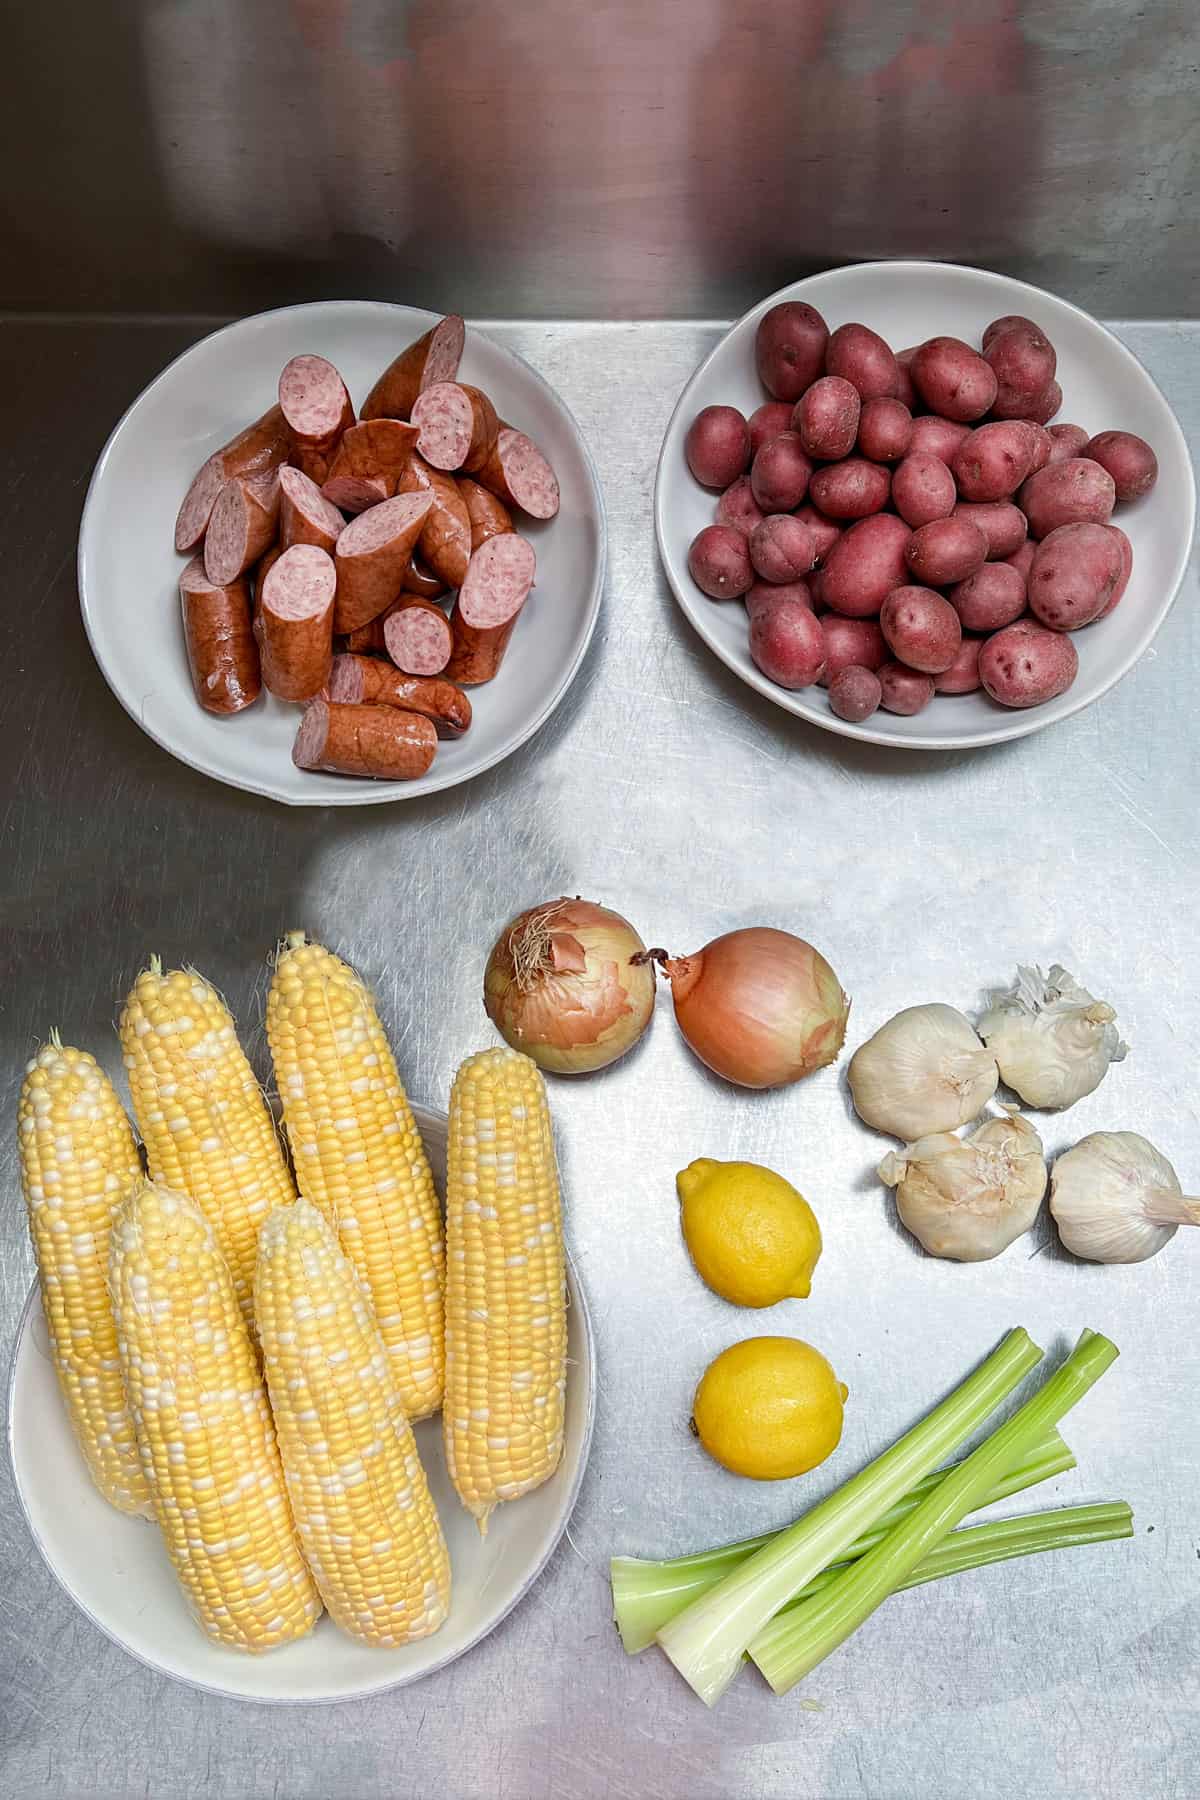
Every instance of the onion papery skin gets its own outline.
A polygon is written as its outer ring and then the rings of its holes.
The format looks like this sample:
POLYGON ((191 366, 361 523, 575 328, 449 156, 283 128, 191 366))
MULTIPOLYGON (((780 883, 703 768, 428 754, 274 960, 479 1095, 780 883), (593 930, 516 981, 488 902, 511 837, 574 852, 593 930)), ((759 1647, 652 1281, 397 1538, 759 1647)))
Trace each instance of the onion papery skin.
POLYGON ((695 954, 663 961, 671 986, 679 1028, 694 1053, 716 1074, 737 1085, 762 1090, 795 1082, 836 1060, 844 1041, 850 1003, 830 965, 810 944, 792 934, 769 927, 752 927, 720 936, 695 954))
POLYGON ((643 1036, 653 1013, 656 981, 653 963, 633 960, 644 953, 645 946, 633 926, 617 912, 586 900, 565 898, 528 909, 506 925, 489 957, 484 982, 484 1004, 490 1018, 509 1046, 529 1056, 543 1071, 568 1075, 594 1072, 615 1062, 643 1036))

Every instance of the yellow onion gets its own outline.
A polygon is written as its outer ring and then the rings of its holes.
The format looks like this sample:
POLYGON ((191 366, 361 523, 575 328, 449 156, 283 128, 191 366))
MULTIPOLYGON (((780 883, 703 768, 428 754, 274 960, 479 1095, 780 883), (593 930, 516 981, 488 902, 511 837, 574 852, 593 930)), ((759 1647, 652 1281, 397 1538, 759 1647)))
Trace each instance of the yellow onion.
POLYGON ((693 955, 670 959, 662 950, 647 953, 662 964, 671 984, 677 1022, 692 1051, 714 1072, 737 1085, 765 1089, 795 1082, 834 1061, 843 1045, 850 1003, 831 967, 811 945, 790 933, 758 926, 724 934, 693 955))
POLYGON ((565 1075, 595 1071, 615 1061, 637 1042, 648 1026, 655 1002, 654 967, 644 960, 645 946, 633 927, 618 913, 584 900, 565 898, 524 911, 505 928, 489 956, 484 983, 484 1003, 489 1016, 509 1045, 531 1057, 541 1069, 565 1075))

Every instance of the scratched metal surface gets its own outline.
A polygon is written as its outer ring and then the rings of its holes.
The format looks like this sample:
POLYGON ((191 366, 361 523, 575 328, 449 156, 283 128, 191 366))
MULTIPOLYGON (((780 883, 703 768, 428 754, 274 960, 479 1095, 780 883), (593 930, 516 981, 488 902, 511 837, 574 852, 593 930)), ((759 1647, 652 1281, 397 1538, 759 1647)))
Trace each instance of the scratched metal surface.
MULTIPOLYGON (((571 1532, 532 1597, 474 1654, 422 1686, 361 1704, 280 1714, 197 1696, 136 1666, 78 1615, 39 1562, 0 1466, 0 1792, 8 1795, 427 1800, 765 1800, 1021 1796, 1023 1800, 1184 1800, 1200 1768, 1200 1546, 1196 1519, 1199 1242, 1177 1240, 1155 1261, 1130 1271, 1073 1265, 1038 1231, 995 1263, 963 1268, 917 1254, 869 1173, 880 1144, 855 1124, 835 1073, 774 1097, 736 1094, 705 1075, 680 1045, 665 1000, 646 1044, 606 1077, 554 1088, 572 1245, 596 1320, 601 1384, 594 1454, 571 1532), (1116 1336, 1123 1360, 1067 1426, 1082 1468, 1054 1485, 1061 1500, 1128 1496, 1139 1524, 1132 1543, 982 1572, 899 1598, 788 1701, 774 1700, 749 1673, 709 1716, 658 1658, 624 1659, 610 1628, 604 1569, 610 1552, 670 1553, 777 1524, 861 1464, 945 1391, 1015 1321, 1054 1347, 1087 1322, 1116 1336), (818 1343, 851 1387, 843 1446, 807 1484, 759 1488, 706 1462, 686 1428, 692 1384, 715 1350, 757 1328, 792 1330, 818 1343), (751 1320, 718 1302, 692 1274, 677 1233, 673 1172, 696 1155, 756 1157, 794 1176, 816 1205, 827 1243, 812 1299, 751 1320)), ((716 333, 699 325, 494 328, 557 385, 589 436, 606 487, 613 538, 602 626, 572 695, 533 744, 472 786, 422 803, 361 812, 290 812, 202 781, 155 749, 107 694, 79 629, 72 567, 75 527, 90 462, 120 408, 200 324, 140 327, 0 326, 10 416, 0 436, 6 563, 0 734, 4 764, 0 1099, 8 1119, 28 1048, 55 1023, 118 1070, 112 1022, 123 988, 148 950, 197 961, 226 990, 260 1059, 264 956, 281 930, 300 922, 346 951, 375 983, 414 1096, 442 1104, 456 1059, 490 1037, 477 997, 483 953, 497 927, 523 903, 568 890, 608 898, 653 940, 686 951, 732 925, 768 920, 814 937, 855 995, 855 1039, 901 1004, 935 996, 969 1006, 1020 959, 1062 959, 1117 1004, 1133 1053, 1093 1098, 1045 1129, 1054 1148, 1097 1126, 1139 1128, 1200 1183, 1200 1123, 1192 1068, 1200 1022, 1196 953, 1199 631, 1195 572, 1152 653, 1103 703, 1051 732, 973 755, 894 756, 818 733, 749 694, 692 639, 655 568, 649 501, 656 448, 675 396, 716 333)), ((1200 328, 1123 326, 1200 442, 1200 328)), ((0 1348, 6 1355, 31 1268, 6 1126, 0 1173, 0 1348)))

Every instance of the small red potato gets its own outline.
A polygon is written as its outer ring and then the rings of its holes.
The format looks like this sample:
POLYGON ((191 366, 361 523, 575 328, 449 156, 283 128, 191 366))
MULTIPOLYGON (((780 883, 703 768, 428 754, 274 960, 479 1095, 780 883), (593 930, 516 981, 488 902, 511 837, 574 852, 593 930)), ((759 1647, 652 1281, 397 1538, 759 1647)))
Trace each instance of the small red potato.
POLYGON ((1025 576, 1010 564, 1002 560, 988 563, 951 589, 948 600, 957 613, 964 631, 991 632, 1013 623, 1025 611, 1027 597, 1025 576))
POLYGON ((785 401, 770 400, 762 403, 749 417, 747 421, 750 439, 751 456, 755 456, 763 444, 791 427, 793 404, 785 401))
POLYGON ((1036 325, 1022 322, 998 334, 984 347, 984 356, 997 377, 998 389, 991 410, 997 421, 1030 417, 1029 409, 1047 389, 1056 372, 1056 354, 1050 341, 1036 325))
POLYGON ((961 644, 962 626, 955 609, 941 595, 923 587, 905 586, 893 590, 884 600, 879 621, 882 633, 895 658, 910 668, 925 674, 940 674, 952 664, 961 644))
POLYGON ((891 472, 886 467, 858 457, 850 457, 841 462, 817 469, 809 485, 809 492, 814 505, 827 516, 836 519, 860 520, 882 510, 888 501, 891 484, 891 472))
POLYGON ((703 485, 724 489, 747 469, 751 456, 749 428, 743 415, 735 407, 712 404, 702 409, 689 426, 685 441, 685 455, 692 474, 703 485))
POLYGON ((1057 380, 1052 380, 1042 393, 1032 403, 1028 404, 1024 416, 1028 421, 1045 427, 1061 408, 1063 401, 1062 387, 1057 380))
POLYGON ((764 581, 775 583, 789 583, 807 574, 814 565, 814 546, 809 528, 800 520, 787 513, 769 515, 751 533, 748 543, 750 561, 756 574, 764 581))
POLYGON ((990 503, 959 502, 955 507, 952 516, 968 519, 982 530, 988 543, 988 560, 1010 557, 1017 551, 1027 539, 1027 522, 1024 515, 1016 505, 1008 501, 990 503))
POLYGON ((1103 615, 1124 572, 1123 548, 1109 526, 1083 522, 1058 527, 1038 545, 1028 577, 1028 601, 1031 611, 1041 623, 1056 631, 1075 631, 1103 615))
POLYGON ((949 517, 954 510, 957 498, 955 481, 951 470, 942 459, 928 452, 917 451, 905 456, 895 471, 892 480, 892 502, 900 516, 915 529, 937 519, 949 517))
POLYGON ((820 620, 825 646, 825 669, 821 684, 828 686, 843 669, 854 665, 876 670, 888 659, 888 648, 879 624, 873 619, 851 618, 828 612, 820 620))
POLYGON ((858 665, 849 665, 838 673, 832 681, 828 682, 830 709, 839 718, 848 722, 862 722, 879 708, 882 695, 882 687, 877 675, 872 669, 858 665))
POLYGON ((822 315, 806 303, 791 301, 773 306, 760 320, 756 331, 755 354, 758 375, 768 393, 777 400, 795 402, 824 371, 829 332, 822 315))
POLYGON ((881 686, 881 704, 884 709, 896 715, 911 716, 922 711, 933 700, 934 682, 930 676, 913 670, 898 662, 892 661, 883 665, 876 674, 881 686))
POLYGON ((907 566, 920 584, 936 587, 947 586, 965 579, 982 567, 987 558, 987 539, 980 527, 968 519, 952 516, 925 524, 912 534, 906 550, 907 566))
POLYGON ((839 327, 830 337, 826 351, 825 368, 829 375, 843 377, 855 387, 863 401, 892 395, 897 382, 897 363, 893 352, 881 336, 861 323, 849 323, 839 327))
POLYGON ((918 348, 912 360, 911 371, 917 391, 930 410, 952 420, 970 422, 980 418, 990 409, 997 393, 996 375, 981 355, 961 340, 947 336, 938 336, 928 340, 918 348))
POLYGON ((819 623, 810 608, 801 603, 784 602, 773 607, 760 609, 751 621, 749 636, 750 654, 757 667, 770 679, 791 690, 807 687, 819 680, 824 664, 824 642, 819 623))
POLYGON ((1028 575, 1037 547, 1036 541, 1027 537, 1018 549, 1003 559, 1021 575, 1023 581, 1027 583, 1028 575))
POLYGON ((817 566, 823 565, 833 545, 842 534, 842 527, 818 511, 809 501, 796 509, 796 516, 808 525, 813 535, 817 566))
POLYGON ((1122 529, 1110 524, 1105 528, 1118 539, 1122 557, 1122 572, 1112 595, 1098 618, 1102 619, 1113 611, 1123 596, 1132 573, 1133 565, 1133 551, 1131 542, 1122 529))
POLYGON ((954 695, 976 691, 981 685, 978 666, 983 639, 964 636, 959 651, 950 667, 935 677, 934 682, 935 693, 954 695))
POLYGON ((1078 673, 1078 655, 1070 636, 1044 628, 1033 622, 1019 621, 988 638, 980 650, 978 668, 982 686, 993 700, 1004 706, 1021 709, 1045 703, 1069 689, 1078 673))
POLYGON ((883 463, 897 462, 905 455, 911 438, 913 422, 910 409, 895 397, 885 396, 871 399, 863 404, 858 427, 858 450, 870 460, 883 463))
POLYGON ((1051 448, 1046 463, 1053 464, 1083 456, 1090 440, 1087 431, 1078 425, 1064 423, 1051 425, 1045 428, 1051 441, 1051 448))
POLYGON ((986 353, 994 339, 1006 332, 1015 328, 1024 327, 1035 331, 1039 329, 1034 321, 1023 315, 1004 315, 991 322, 985 329, 982 336, 982 347, 986 353))
POLYGON ((754 498, 749 475, 741 475, 723 493, 717 507, 717 523, 732 527, 748 537, 753 529, 763 521, 764 513, 754 498))
POLYGON ((911 375, 910 364, 916 346, 896 353, 897 373, 896 379, 892 392, 894 397, 903 403, 910 412, 914 412, 920 401, 911 375))
POLYGON ((914 418, 908 454, 931 454, 949 465, 959 445, 970 433, 971 427, 964 423, 942 418, 934 414, 926 414, 914 418))
POLYGON ((798 603, 813 608, 813 598, 810 586, 806 581, 800 579, 786 583, 776 584, 757 580, 744 596, 746 610, 751 622, 760 610, 768 609, 782 603, 798 603))
POLYGON ((861 400, 856 388, 849 382, 838 376, 827 375, 814 382, 797 403, 792 417, 792 429, 798 433, 802 446, 809 456, 828 461, 838 460, 849 455, 854 446, 860 422, 861 400))
POLYGON ((978 427, 959 445, 950 466, 960 496, 965 501, 979 503, 1001 501, 1010 497, 1031 472, 1032 444, 1022 421, 988 423, 978 427))
POLYGON ((751 471, 751 488, 755 500, 765 513, 790 512, 805 499, 814 465, 803 449, 800 438, 795 432, 789 430, 768 441, 755 455, 751 471))
POLYGON ((1053 442, 1048 428, 1031 420, 1010 421, 1019 423, 1030 439, 1031 449, 1030 474, 1036 472, 1050 461, 1053 442))
POLYGON ((1017 494, 1017 503, 1028 519, 1030 535, 1040 540, 1062 525, 1080 522, 1107 523, 1116 499, 1115 484, 1111 475, 1091 458, 1078 457, 1050 465, 1027 478, 1017 494))
POLYGON ((747 592, 753 583, 754 577, 746 535, 728 525, 716 524, 702 529, 693 540, 688 552, 688 569, 694 581, 713 600, 733 599, 747 592))
POLYGON ((1113 479, 1117 501, 1122 502, 1140 498, 1152 489, 1157 479, 1158 465, 1155 453, 1146 441, 1133 433, 1120 430, 1107 430, 1090 439, 1081 455, 1098 463, 1113 479))
POLYGON ((850 525, 826 555, 816 597, 834 611, 848 617, 875 617, 888 593, 908 580, 904 552, 912 534, 904 521, 891 514, 882 513, 850 525))

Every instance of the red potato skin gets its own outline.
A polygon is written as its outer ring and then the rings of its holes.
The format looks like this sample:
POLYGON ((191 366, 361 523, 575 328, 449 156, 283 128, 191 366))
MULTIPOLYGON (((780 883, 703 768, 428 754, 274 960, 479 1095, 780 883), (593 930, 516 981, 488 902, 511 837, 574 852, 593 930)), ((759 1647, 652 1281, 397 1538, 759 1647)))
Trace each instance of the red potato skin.
POLYGON ((1035 331, 1040 329, 1033 320, 1023 315, 1004 315, 989 323, 982 335, 982 347, 985 353, 997 337, 1010 330, 1023 327, 1035 331))
POLYGON ((915 351, 914 348, 896 353, 897 372, 892 396, 900 401, 912 415, 920 403, 912 378, 910 368, 911 358, 915 351))
POLYGON ((860 618, 876 616, 888 592, 907 581, 905 551, 912 535, 905 522, 891 514, 883 513, 851 525, 828 552, 816 591, 816 598, 842 616, 860 618))
POLYGON ((202 543, 213 505, 225 481, 236 477, 249 478, 269 474, 286 460, 291 437, 280 407, 277 403, 206 460, 190 484, 181 504, 175 527, 175 549, 185 555, 202 543))
POLYGON ((1090 441, 1089 435, 1084 428, 1070 423, 1052 424, 1045 428, 1051 441, 1050 453, 1047 458, 1047 464, 1055 464, 1083 456, 1090 441))
POLYGON ((754 569, 751 562, 747 537, 741 532, 727 525, 712 525, 701 530, 693 540, 688 553, 688 569, 697 586, 712 600, 727 600, 737 598, 746 593, 754 583, 754 569))
POLYGON ((982 530, 988 542, 988 561, 1007 558, 1015 554, 1026 541, 1028 528, 1025 516, 1011 500, 991 503, 959 502, 953 509, 952 517, 968 519, 982 530))
POLYGON ((408 676, 375 657, 343 654, 334 658, 328 686, 328 699, 339 704, 384 704, 420 714, 432 720, 440 735, 460 738, 469 728, 472 717, 471 702, 463 690, 441 676, 429 678, 408 676))
POLYGON ((957 655, 950 667, 934 678, 934 689, 937 694, 956 695, 977 691, 981 685, 978 666, 983 640, 979 638, 964 636, 957 655))
POLYGON ((939 594, 921 587, 905 586, 892 591, 883 602, 879 621, 882 634, 895 658, 909 668, 928 675, 940 674, 952 664, 961 645, 962 627, 954 608, 939 594))
POLYGON ((1048 428, 1031 420, 1016 421, 1022 426, 1030 441, 1031 453, 1029 472, 1034 473, 1046 465, 1050 460, 1053 443, 1048 428))
POLYGON ((1108 607, 1124 572, 1123 548, 1108 525, 1079 523, 1063 526, 1050 533, 1036 548, 1028 578, 1028 601, 1030 609, 1040 623, 1055 631, 1069 631, 1081 628, 1101 617, 1108 607))
POLYGON ((710 405, 700 411, 689 426, 685 439, 685 455, 691 474, 704 486, 725 489, 748 468, 752 452, 750 429, 744 416, 734 406, 710 405))
POLYGON ((951 472, 962 500, 974 503, 998 502, 1009 498, 1031 472, 1032 444, 1023 422, 996 421, 976 428, 959 446, 950 465, 951 472))
POLYGON ((950 590, 949 601, 957 613, 965 631, 990 632, 1011 624, 1025 611, 1027 598, 1025 575, 1003 560, 988 563, 950 590))
POLYGON ((1061 408, 1063 401, 1063 394, 1061 386, 1057 380, 1053 380, 1036 400, 1028 405, 1023 416, 1030 422, 1045 427, 1061 408))
POLYGON ((817 470, 809 483, 809 493, 813 503, 827 517, 844 520, 860 520, 879 512, 887 505, 891 487, 891 470, 860 457, 852 457, 817 470))
POLYGON ((914 418, 908 454, 930 454, 949 465, 959 445, 971 433, 970 425, 933 414, 924 414, 914 418))
POLYGON ((847 618, 835 613, 828 613, 819 620, 824 641, 825 669, 820 679, 822 685, 830 686, 835 678, 849 667, 860 666, 874 672, 889 659, 889 651, 880 626, 874 619, 847 618))
POLYGON ((934 682, 930 676, 911 669, 895 660, 881 666, 877 673, 881 691, 880 703, 884 710, 900 716, 913 716, 924 710, 934 696, 934 682))
POLYGON ((1151 446, 1137 435, 1121 430, 1106 430, 1089 440, 1081 455, 1098 463, 1113 479, 1117 502, 1127 502, 1144 496, 1154 487, 1158 474, 1157 458, 1151 446))
POLYGON ((832 333, 826 349, 825 366, 828 375, 842 377, 854 386, 863 402, 893 395, 898 379, 898 368, 895 355, 882 337, 864 324, 853 322, 841 326, 832 333))
POLYGON ((877 674, 871 669, 857 665, 850 665, 840 671, 833 680, 828 682, 830 709, 837 717, 847 722, 861 723, 879 708, 882 696, 882 687, 877 674))
POLYGON ((1054 378, 1056 370, 1056 354, 1050 341, 1035 324, 1015 324, 997 335, 984 347, 984 357, 997 377, 997 394, 991 409, 994 419, 1000 420, 1028 418, 1031 403, 1035 404, 1054 378))
POLYGON ((789 583, 806 575, 814 567, 815 551, 811 532, 804 523, 789 513, 770 514, 752 533, 748 541, 749 557, 756 574, 765 582, 789 583))
POLYGON ((1008 708, 1021 709, 1045 703, 1069 689, 1078 673, 1078 654, 1069 636, 1022 620, 989 637, 980 650, 978 668, 982 686, 992 699, 1008 708))
POLYGON ((914 530, 939 518, 949 517, 954 510, 957 497, 955 482, 950 469, 943 460, 927 452, 918 451, 908 455, 901 461, 892 478, 891 500, 899 514, 914 530))
POLYGON ((755 457, 751 470, 751 488, 755 500, 765 513, 790 512, 805 499, 814 466, 803 448, 799 436, 790 430, 765 443, 755 457))
POLYGON ((1036 540, 1027 537, 1018 549, 1003 559, 1008 565, 1016 569, 1027 584, 1028 576, 1037 547, 1036 540))
POLYGON ((360 419, 364 421, 381 418, 409 419, 413 405, 420 392, 437 381, 453 381, 456 375, 465 337, 464 321, 457 315, 448 315, 390 363, 374 384, 361 410, 360 419))
POLYGON ((1081 522, 1107 524, 1115 503, 1116 491, 1112 476, 1097 463, 1087 458, 1074 458, 1050 465, 1027 478, 1018 492, 1017 503, 1027 517, 1030 535, 1040 540, 1062 525, 1081 522))
POLYGON ((960 339, 938 335, 919 346, 912 359, 911 372, 917 391, 930 410, 948 419, 969 423, 981 418, 991 407, 997 394, 997 380, 994 372, 981 355, 960 339))
POLYGON ((741 475, 729 486, 722 495, 717 508, 717 523, 735 529, 748 538, 756 526, 761 523, 765 515, 754 498, 749 475, 741 475))
POLYGON ((829 332, 825 321, 816 309, 804 302, 781 302, 764 314, 756 329, 755 344, 756 368, 762 384, 774 399, 794 403, 824 371, 829 332))
POLYGON ((428 771, 437 752, 437 733, 434 723, 426 717, 385 705, 339 705, 316 697, 304 714, 293 751, 293 759, 298 767, 332 773, 381 779, 413 780, 428 771))
POLYGON ((907 452, 912 437, 913 421, 910 409, 895 397, 884 396, 869 400, 863 404, 859 421, 857 442, 861 454, 870 460, 881 463, 898 462, 907 452))
POLYGON ((796 404, 792 419, 792 428, 798 435, 801 446, 810 457, 828 461, 836 461, 848 456, 855 444, 861 415, 861 399, 853 384, 840 377, 829 375, 816 380, 796 404))
POLYGON ((243 575, 225 588, 215 587, 205 575, 202 558, 196 555, 182 571, 179 586, 186 652, 197 703, 214 716, 233 716, 254 703, 261 691, 259 651, 253 630, 249 582, 243 575))
POLYGON ((755 456, 764 443, 792 427, 793 404, 785 401, 769 400, 761 404, 747 419, 749 433, 751 459, 755 456))
POLYGON ((1114 591, 1098 618, 1102 619, 1112 612, 1119 603, 1125 592, 1133 570, 1133 549, 1130 540, 1121 528, 1110 524, 1106 528, 1118 541, 1122 559, 1122 570, 1114 591))
POLYGON ((822 514, 810 503, 806 502, 797 509, 796 516, 808 526, 813 536, 817 567, 822 566, 833 546, 842 535, 842 527, 822 514))
POLYGON ((786 583, 776 583, 756 581, 743 598, 748 616, 751 622, 759 611, 784 603, 795 603, 805 605, 813 611, 813 595, 809 584, 800 578, 786 583))
POLYGON ((912 533, 905 554, 908 567, 921 585, 933 587, 947 586, 964 580, 982 567, 987 558, 987 539, 979 527, 966 519, 951 517, 933 521, 912 533))
POLYGON ((792 691, 813 685, 819 678, 824 668, 824 642, 820 625, 810 608, 798 603, 784 604, 772 608, 760 610, 750 622, 749 643, 751 657, 762 673, 779 685, 792 691))

